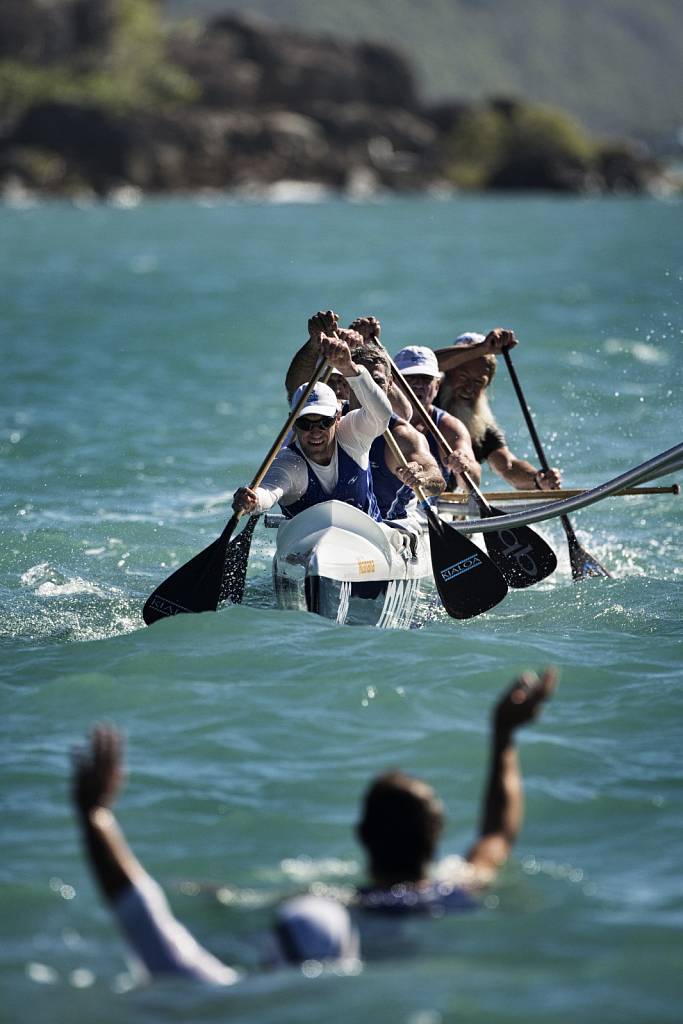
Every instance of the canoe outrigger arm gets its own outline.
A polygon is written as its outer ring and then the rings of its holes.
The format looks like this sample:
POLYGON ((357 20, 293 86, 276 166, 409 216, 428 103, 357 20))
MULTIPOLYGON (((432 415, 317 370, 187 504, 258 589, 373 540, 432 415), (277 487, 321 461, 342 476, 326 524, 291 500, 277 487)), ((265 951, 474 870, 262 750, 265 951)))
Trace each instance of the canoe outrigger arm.
POLYGON ((574 497, 552 501, 533 509, 528 508, 502 516, 456 521, 452 524, 457 530, 466 534, 499 531, 509 527, 542 521, 585 508, 630 487, 647 480, 658 478, 683 467, 683 443, 681 443, 611 480, 574 497))

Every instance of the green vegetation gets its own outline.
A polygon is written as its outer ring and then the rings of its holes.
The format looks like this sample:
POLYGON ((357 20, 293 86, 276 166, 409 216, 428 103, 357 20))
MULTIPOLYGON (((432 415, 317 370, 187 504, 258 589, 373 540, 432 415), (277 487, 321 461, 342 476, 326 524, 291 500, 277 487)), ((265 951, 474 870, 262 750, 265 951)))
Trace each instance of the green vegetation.
POLYGON ((46 101, 68 102, 94 105, 119 112, 135 109, 152 109, 192 101, 196 95, 196 88, 189 77, 164 58, 164 29, 157 4, 150 0, 117 0, 116 19, 111 39, 105 49, 78 53, 69 61, 57 64, 36 64, 8 59, 0 61, 0 106, 6 115, 14 116, 35 103, 46 101))
POLYGON ((494 104, 474 107, 463 116, 451 133, 445 147, 444 172, 447 178, 460 188, 486 188, 504 172, 521 161, 527 165, 555 163, 587 169, 597 156, 599 150, 576 121, 564 112, 552 108, 521 105, 494 104))
POLYGON ((421 89, 431 98, 457 98, 475 100, 504 95, 567 109, 593 132, 612 136, 631 135, 672 147, 683 121, 680 98, 683 93, 683 5, 680 0, 554 0, 419 0, 284 0, 167 0, 165 8, 169 15, 202 17, 233 9, 265 14, 277 22, 312 32, 326 32, 343 38, 378 40, 403 51, 417 67, 421 89))

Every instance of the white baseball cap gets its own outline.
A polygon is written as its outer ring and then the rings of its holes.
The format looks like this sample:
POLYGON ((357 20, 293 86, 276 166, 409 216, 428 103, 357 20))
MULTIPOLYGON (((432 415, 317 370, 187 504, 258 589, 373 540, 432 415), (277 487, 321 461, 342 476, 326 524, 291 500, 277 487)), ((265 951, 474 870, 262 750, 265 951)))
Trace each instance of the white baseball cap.
POLYGON ((477 332, 465 332, 457 337, 453 343, 453 346, 469 346, 475 343, 482 343, 485 339, 485 335, 477 332))
MULTIPOLYGON (((338 409, 338 401, 334 392, 326 383, 318 382, 313 388, 304 405, 299 411, 297 418, 304 415, 315 414, 325 416, 336 417, 338 409)), ((294 409, 309 384, 303 383, 293 394, 290 405, 290 410, 294 409)))
POLYGON ((394 362, 403 375, 420 375, 441 378, 443 375, 439 369, 437 358, 433 350, 423 346, 407 346, 398 352, 394 358, 394 362))

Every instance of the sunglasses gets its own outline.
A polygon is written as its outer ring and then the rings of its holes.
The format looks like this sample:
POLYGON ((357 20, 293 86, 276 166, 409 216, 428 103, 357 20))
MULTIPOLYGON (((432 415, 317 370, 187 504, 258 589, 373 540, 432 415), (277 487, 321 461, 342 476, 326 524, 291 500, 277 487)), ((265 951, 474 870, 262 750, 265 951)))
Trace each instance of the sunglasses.
POLYGON ((322 416, 316 419, 312 419, 306 416, 302 416, 295 421, 296 428, 304 432, 308 432, 315 428, 327 430, 336 422, 336 417, 328 417, 322 416))

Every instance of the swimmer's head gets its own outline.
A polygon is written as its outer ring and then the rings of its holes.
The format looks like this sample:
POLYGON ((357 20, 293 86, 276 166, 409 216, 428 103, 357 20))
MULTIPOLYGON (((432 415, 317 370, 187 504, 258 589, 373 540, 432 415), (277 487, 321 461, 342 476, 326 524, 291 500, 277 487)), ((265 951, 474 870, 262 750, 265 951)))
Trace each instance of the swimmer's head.
POLYGON ((361 820, 358 826, 358 836, 368 853, 371 872, 375 881, 381 884, 421 881, 427 875, 429 863, 433 860, 444 823, 443 805, 429 785, 395 770, 378 777, 371 784, 365 795, 361 820))

